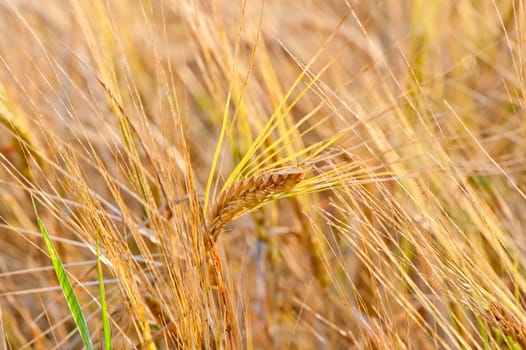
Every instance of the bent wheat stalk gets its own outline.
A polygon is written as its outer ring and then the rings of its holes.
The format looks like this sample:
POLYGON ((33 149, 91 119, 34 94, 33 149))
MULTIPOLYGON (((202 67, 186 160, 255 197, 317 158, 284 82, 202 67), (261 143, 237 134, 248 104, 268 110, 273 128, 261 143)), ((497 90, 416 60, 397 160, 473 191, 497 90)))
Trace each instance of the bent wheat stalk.
POLYGON ((215 242, 222 231, 227 222, 231 221, 240 216, 263 205, 271 200, 276 199, 291 191, 303 178, 303 172, 299 171, 275 171, 254 176, 233 184, 222 191, 219 196, 207 220, 207 229, 210 236, 205 237, 210 259, 210 265, 213 269, 217 278, 217 284, 219 292, 225 308, 225 322, 226 326, 225 330, 231 335, 231 315, 229 311, 227 294, 222 276, 221 260, 215 246, 215 242))
POLYGON ((216 203, 208 217, 208 231, 214 241, 215 241, 227 223, 250 211, 258 208, 270 201, 278 198, 291 191, 303 178, 304 172, 295 169, 291 171, 278 171, 256 175, 241 181, 235 183, 224 190, 219 196, 216 203))

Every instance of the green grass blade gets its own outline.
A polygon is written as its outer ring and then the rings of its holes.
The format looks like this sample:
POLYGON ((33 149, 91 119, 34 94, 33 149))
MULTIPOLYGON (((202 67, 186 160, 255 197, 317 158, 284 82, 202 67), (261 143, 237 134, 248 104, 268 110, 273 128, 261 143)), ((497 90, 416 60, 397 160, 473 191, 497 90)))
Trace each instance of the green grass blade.
POLYGON ((67 274, 55 248, 51 240, 47 231, 39 217, 34 202, 33 203, 37 221, 39 228, 44 240, 58 280, 65 297, 68 305, 85 346, 89 350, 93 350, 93 347, 86 321, 79 303, 67 274))
POLYGON ((111 331, 108 313, 106 301, 105 296, 104 281, 102 271, 102 266, 100 257, 99 244, 99 236, 97 231, 96 238, 96 248, 97 264, 97 268, 99 283, 100 299, 103 324, 104 342, 104 346, 105 350, 112 350, 111 335, 111 331))

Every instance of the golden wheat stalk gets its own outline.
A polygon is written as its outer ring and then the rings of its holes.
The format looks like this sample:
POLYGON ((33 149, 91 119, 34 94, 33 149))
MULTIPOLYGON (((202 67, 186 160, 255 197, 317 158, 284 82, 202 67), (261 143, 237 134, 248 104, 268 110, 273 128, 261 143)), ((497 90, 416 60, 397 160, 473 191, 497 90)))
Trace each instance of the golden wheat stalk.
POLYGON ((291 191, 303 178, 304 172, 297 169, 289 171, 276 171, 253 176, 241 181, 235 183, 222 191, 219 196, 208 218, 208 231, 214 241, 215 241, 227 223, 248 212, 255 209, 272 200, 278 198, 291 191))

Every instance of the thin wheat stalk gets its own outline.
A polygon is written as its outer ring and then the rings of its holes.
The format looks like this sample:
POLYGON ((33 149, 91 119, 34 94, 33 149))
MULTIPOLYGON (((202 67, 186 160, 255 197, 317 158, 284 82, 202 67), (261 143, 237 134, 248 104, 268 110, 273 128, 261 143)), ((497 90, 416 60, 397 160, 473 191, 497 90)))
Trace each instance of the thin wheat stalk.
POLYGON ((224 190, 219 196, 213 209, 208 217, 208 231, 214 241, 215 241, 227 223, 250 211, 260 207, 260 206, 289 192, 303 179, 304 172, 297 169, 289 171, 276 171, 253 176, 241 181, 235 183, 224 190))

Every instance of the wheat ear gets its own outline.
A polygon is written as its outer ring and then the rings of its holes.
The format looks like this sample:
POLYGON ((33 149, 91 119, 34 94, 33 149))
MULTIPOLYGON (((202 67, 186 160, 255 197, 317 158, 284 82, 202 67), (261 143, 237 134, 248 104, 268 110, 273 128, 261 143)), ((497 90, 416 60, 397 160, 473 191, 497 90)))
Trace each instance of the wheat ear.
POLYGON ((298 169, 291 171, 278 171, 257 175, 235 183, 224 190, 219 196, 213 209, 208 217, 208 231, 215 241, 227 223, 248 212, 257 208, 266 203, 287 193, 303 179, 304 173, 298 169))
POLYGON ((517 317, 496 303, 492 303, 485 311, 486 311, 485 317, 493 327, 501 330, 506 336, 510 336, 514 341, 520 344, 522 348, 526 348, 526 324, 524 320, 517 317))

